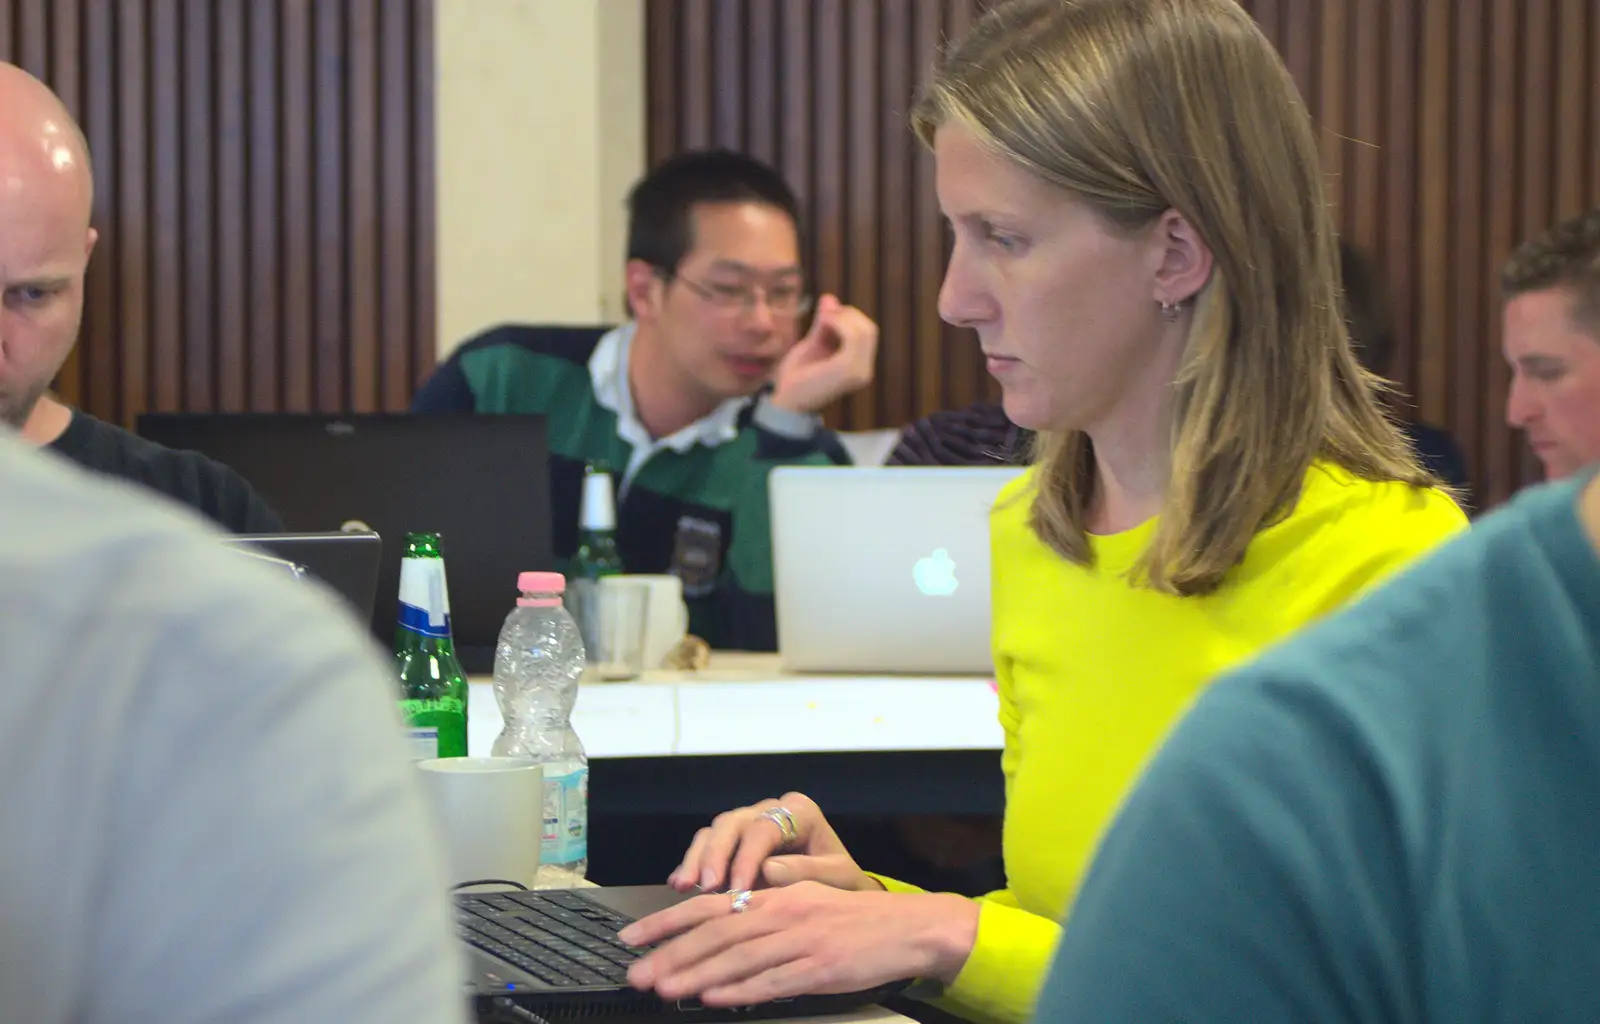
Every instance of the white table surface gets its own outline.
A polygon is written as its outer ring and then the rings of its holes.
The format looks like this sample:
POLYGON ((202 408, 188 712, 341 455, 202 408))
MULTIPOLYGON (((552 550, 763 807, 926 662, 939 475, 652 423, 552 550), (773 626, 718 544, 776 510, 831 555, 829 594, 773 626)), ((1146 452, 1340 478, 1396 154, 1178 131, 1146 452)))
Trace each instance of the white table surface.
POLYGON ((895 1022, 912 1022, 909 1018, 879 1006, 873 1006, 851 1013, 801 1018, 792 1018, 782 1021, 772 1021, 767 1024, 825 1024, 895 1024, 895 1022))
MULTIPOLYGON (((997 699, 990 681, 980 678, 883 676, 800 676, 783 674, 774 655, 717 654, 709 668, 699 672, 652 672, 635 682, 583 684, 574 713, 574 726, 590 758, 615 758, 702 755, 1000 749, 1004 740, 997 718, 997 699)), ((486 756, 504 724, 488 678, 474 678, 470 683, 469 754, 486 756)))

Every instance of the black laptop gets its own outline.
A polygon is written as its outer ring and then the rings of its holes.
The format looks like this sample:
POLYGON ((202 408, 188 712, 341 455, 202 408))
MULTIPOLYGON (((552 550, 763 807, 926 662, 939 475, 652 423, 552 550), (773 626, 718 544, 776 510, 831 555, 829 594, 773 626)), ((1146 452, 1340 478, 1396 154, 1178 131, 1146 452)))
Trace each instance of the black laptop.
POLYGON ((909 982, 899 982, 866 991, 837 995, 805 996, 744 1007, 712 1009, 693 999, 667 1004, 653 994, 636 991, 626 984, 627 967, 644 952, 622 945, 615 934, 627 924, 686 898, 667 886, 652 886, 456 894, 458 929, 469 950, 471 996, 475 1013, 482 1024, 519 1021, 665 1022, 711 1022, 803 1017, 849 1012, 883 1000, 904 990, 909 982))
POLYGON ((145 414, 138 419, 139 434, 169 447, 199 451, 229 466, 242 475, 280 515, 288 531, 311 532, 369 529, 382 537, 383 553, 372 620, 374 636, 386 647, 392 646, 398 605, 398 574, 407 531, 438 532, 445 562, 454 638, 463 669, 472 674, 490 672, 499 629, 517 599, 516 578, 520 571, 558 569, 551 547, 547 440, 544 417, 512 415, 306 414, 145 414))
POLYGON ((277 560, 295 568, 326 585, 344 599, 358 619, 369 622, 373 619, 378 580, 383 560, 381 537, 371 531, 229 535, 222 542, 244 552, 277 560))

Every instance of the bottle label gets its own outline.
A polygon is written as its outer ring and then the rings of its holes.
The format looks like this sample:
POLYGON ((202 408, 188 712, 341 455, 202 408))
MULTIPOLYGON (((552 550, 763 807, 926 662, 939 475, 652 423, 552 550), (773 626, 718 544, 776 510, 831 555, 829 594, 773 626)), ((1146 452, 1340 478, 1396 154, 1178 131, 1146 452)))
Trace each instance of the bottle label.
POLYGON ((410 757, 413 762, 438 758, 438 746, 439 740, 437 727, 411 727, 406 730, 410 757))
POLYGON ((398 703, 406 725, 406 735, 413 759, 461 757, 467 755, 467 710, 465 702, 456 697, 445 696, 431 699, 403 699, 398 703))
POLYGON ((409 631, 436 638, 447 638, 451 636, 448 593, 443 559, 433 558, 406 558, 402 560, 399 593, 399 625, 409 631))
POLYGON ((609 472, 589 470, 585 475, 580 512, 580 530, 613 532, 617 526, 612 476, 609 472))
MULTIPOLYGON (((587 859, 587 826, 588 770, 586 766, 564 775, 547 777, 544 782, 544 816, 541 849, 541 865, 564 865, 587 859)), ((547 771, 554 766, 546 765, 547 771)))

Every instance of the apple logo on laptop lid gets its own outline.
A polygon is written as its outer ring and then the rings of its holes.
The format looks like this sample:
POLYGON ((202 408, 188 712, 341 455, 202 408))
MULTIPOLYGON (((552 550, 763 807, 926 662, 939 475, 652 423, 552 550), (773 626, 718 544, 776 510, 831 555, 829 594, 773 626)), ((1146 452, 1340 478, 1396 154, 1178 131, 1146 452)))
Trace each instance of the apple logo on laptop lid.
POLYGON ((913 571, 914 582, 922 594, 935 597, 946 597, 952 595, 959 586, 955 573, 955 563, 946 549, 940 548, 916 562, 913 571))

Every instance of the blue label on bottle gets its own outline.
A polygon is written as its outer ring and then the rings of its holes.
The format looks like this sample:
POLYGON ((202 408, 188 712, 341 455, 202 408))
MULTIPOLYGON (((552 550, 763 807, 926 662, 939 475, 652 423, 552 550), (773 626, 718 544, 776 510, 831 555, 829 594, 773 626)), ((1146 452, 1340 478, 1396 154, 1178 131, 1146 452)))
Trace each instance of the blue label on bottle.
POLYGON ((428 637, 439 638, 448 638, 452 635, 449 614, 431 616, 427 610, 401 602, 399 606, 399 625, 402 629, 428 637))
POLYGON ((587 858, 587 833, 588 767, 583 767, 564 775, 548 777, 544 780, 544 816, 541 849, 541 865, 567 865, 587 858))
POLYGON ((441 559, 411 558, 402 559, 399 593, 399 625, 402 629, 428 637, 445 638, 450 637, 450 611, 444 564, 441 559))

